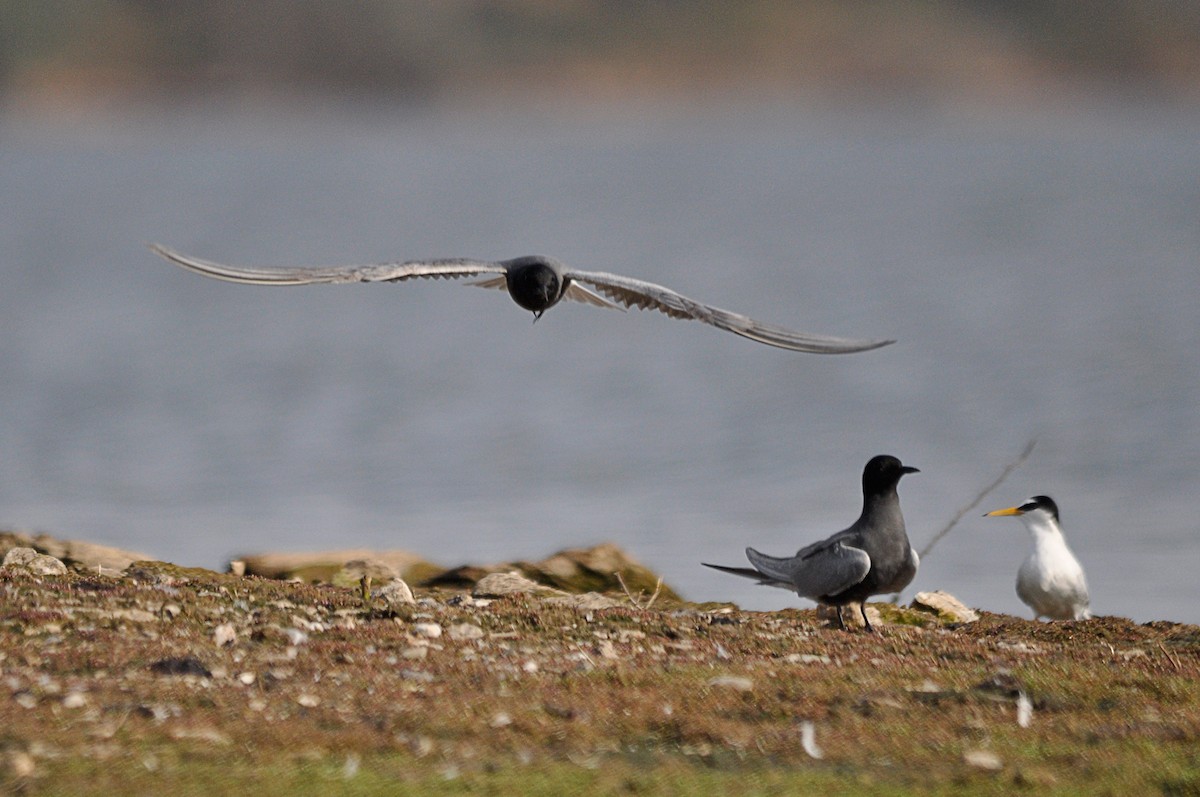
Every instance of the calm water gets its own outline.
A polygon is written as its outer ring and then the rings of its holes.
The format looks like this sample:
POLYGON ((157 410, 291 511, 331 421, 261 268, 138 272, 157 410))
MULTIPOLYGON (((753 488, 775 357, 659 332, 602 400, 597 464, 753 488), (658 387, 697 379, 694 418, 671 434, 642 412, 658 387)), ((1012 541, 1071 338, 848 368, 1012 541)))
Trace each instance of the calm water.
POLYGON ((232 555, 259 550, 364 546, 412 549, 446 565, 545 555, 561 547, 616 540, 693 599, 731 600, 765 610, 804 602, 700 567, 701 560, 740 564, 746 543, 779 555, 845 526, 858 514, 860 467, 875 453, 893 453, 923 470, 900 489, 911 536, 919 548, 1035 436, 1034 456, 937 546, 908 591, 943 588, 984 609, 1025 613, 1012 584, 1030 543, 1020 522, 978 516, 1043 491, 1058 499, 1069 539, 1089 573, 1097 613, 1200 622, 1200 357, 1200 118, 1135 107, 1024 116, 737 108, 697 111, 604 109, 572 115, 457 114, 153 114, 102 124, 41 126, 0 117, 0 333, 0 523, 142 550, 180 563, 219 567, 232 555), (206 258, 261 265, 381 261, 428 256, 507 257, 534 252, 663 283, 702 300, 807 331, 900 340, 885 350, 839 358, 792 354, 655 314, 560 305, 537 323, 500 294, 450 283, 260 289, 205 280, 161 263, 143 248, 157 240, 206 258))

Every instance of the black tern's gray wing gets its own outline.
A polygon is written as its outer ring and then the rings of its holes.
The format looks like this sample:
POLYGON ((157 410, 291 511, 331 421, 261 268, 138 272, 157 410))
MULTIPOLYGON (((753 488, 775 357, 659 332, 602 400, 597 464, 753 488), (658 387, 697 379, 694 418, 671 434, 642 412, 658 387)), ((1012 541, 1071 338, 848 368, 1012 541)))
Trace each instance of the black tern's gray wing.
POLYGON ((763 573, 751 568, 735 567, 711 564, 707 563, 700 563, 706 566, 724 572, 755 580, 760 584, 780 587, 793 592, 794 587, 790 582, 780 581, 771 578, 763 573))
POLYGON ((654 309, 674 318, 697 320, 759 342, 796 351, 833 354, 865 351, 890 344, 893 340, 858 340, 809 334, 757 321, 748 317, 698 302, 660 285, 608 273, 575 271, 565 272, 568 278, 586 283, 605 295, 629 307, 654 309))
POLYGON ((794 557, 779 558, 763 554, 750 547, 746 549, 747 557, 755 569, 773 581, 788 583, 799 595, 813 599, 837 594, 862 581, 870 570, 871 564, 870 558, 865 551, 839 543, 817 553, 811 554, 806 558, 794 557))
POLYGON ((267 285, 299 285, 323 283, 382 282, 398 282, 413 278, 458 278, 497 273, 503 275, 506 267, 499 263, 469 259, 441 259, 377 265, 347 265, 322 267, 272 268, 236 267, 203 260, 179 253, 157 244, 151 244, 150 249, 162 257, 184 268, 209 277, 237 283, 267 285))

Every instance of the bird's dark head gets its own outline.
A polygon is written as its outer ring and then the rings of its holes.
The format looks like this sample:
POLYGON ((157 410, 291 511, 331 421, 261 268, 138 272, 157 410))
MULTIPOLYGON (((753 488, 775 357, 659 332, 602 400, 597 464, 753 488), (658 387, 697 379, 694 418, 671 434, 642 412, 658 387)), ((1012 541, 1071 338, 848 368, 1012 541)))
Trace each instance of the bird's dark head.
POLYGON ((879 455, 872 458, 865 466, 862 479, 864 496, 888 492, 895 489, 901 477, 906 474, 920 472, 917 468, 903 465, 900 460, 893 456, 887 455, 879 455))
POLYGON ((549 258, 538 256, 528 256, 506 261, 506 277, 508 293, 519 306, 533 312, 537 318, 547 309, 558 302, 566 288, 562 264, 549 258))

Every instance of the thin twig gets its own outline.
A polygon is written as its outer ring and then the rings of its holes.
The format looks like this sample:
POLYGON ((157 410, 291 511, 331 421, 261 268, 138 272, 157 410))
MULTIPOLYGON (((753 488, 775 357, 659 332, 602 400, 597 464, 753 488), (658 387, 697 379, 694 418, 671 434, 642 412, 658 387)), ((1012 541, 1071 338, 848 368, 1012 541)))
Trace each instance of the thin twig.
POLYGON ((642 610, 648 610, 656 600, 660 593, 663 581, 662 577, 659 577, 655 590, 646 603, 642 606, 640 600, 644 590, 640 590, 636 599, 630 592, 619 571, 615 571, 616 577, 627 597, 635 608, 642 610))
POLYGON ((664 579, 660 576, 657 581, 656 588, 654 592, 649 599, 644 608, 644 609, 649 610, 657 599, 661 591, 661 587, 664 579))
POLYGON ((1160 641, 1159 647, 1174 667, 1177 672, 1181 670, 1181 667, 1177 659, 1168 651, 1164 645, 1160 641))
MULTIPOLYGON (((997 487, 1018 467, 1029 457, 1036 443, 1036 438, 1030 440, 1016 459, 1007 464, 998 477, 989 484, 968 503, 959 510, 946 526, 939 531, 922 550, 918 552, 919 559, 923 561, 936 544, 951 531, 964 516, 973 509, 991 492, 997 487)), ((891 602, 896 602, 899 598, 900 592, 891 595, 891 602)))
MULTIPOLYGON (((631 594, 620 572, 621 571, 614 571, 619 583, 628 599, 635 608, 639 608, 638 599, 631 594)), ((639 598, 641 594, 639 591, 639 598)))

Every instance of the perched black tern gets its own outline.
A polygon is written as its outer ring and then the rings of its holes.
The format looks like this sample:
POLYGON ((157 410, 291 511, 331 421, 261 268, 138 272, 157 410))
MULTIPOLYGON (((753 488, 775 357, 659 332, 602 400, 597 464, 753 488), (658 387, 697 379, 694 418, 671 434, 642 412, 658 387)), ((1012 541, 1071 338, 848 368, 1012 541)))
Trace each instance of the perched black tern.
POLYGON ((1018 570, 1016 590, 1022 601, 1034 610, 1036 619, 1043 616, 1061 620, 1083 620, 1091 617, 1089 592, 1083 568, 1069 548, 1060 527, 1058 507, 1049 496, 1035 496, 1016 506, 987 513, 984 517, 1019 516, 1034 539, 1034 548, 1018 570))
POLYGON ((554 259, 541 256, 528 256, 496 262, 470 259, 440 259, 387 264, 289 268, 247 268, 224 265, 187 256, 156 244, 150 246, 153 252, 180 266, 212 278, 238 283, 264 285, 301 285, 321 283, 399 282, 414 278, 449 278, 484 277, 469 284, 506 290, 519 306, 534 313, 535 319, 563 299, 616 309, 631 307, 657 310, 673 318, 697 320, 765 344, 801 352, 839 354, 865 351, 888 345, 894 340, 861 340, 808 334, 769 324, 692 300, 667 288, 655 284, 608 273, 577 271, 554 259))
POLYGON ((745 550, 753 569, 705 564, 718 570, 757 580, 761 584, 783 588, 820 603, 836 606, 839 627, 845 629, 841 608, 847 603, 858 602, 867 631, 874 630, 866 616, 865 601, 870 596, 900 591, 911 582, 917 570, 920 559, 908 540, 897 493, 898 481, 906 474, 919 472, 917 468, 906 466, 893 456, 878 455, 866 464, 862 475, 863 507, 860 517, 850 526, 826 539, 801 548, 795 556, 781 558, 765 555, 750 547, 745 550))

